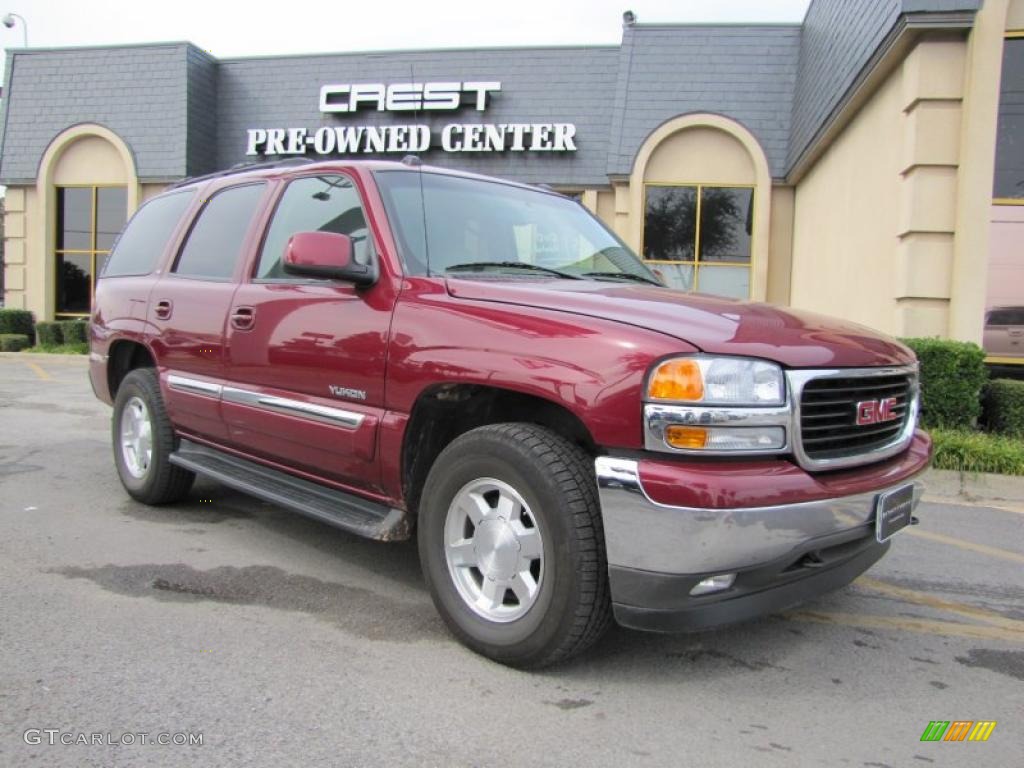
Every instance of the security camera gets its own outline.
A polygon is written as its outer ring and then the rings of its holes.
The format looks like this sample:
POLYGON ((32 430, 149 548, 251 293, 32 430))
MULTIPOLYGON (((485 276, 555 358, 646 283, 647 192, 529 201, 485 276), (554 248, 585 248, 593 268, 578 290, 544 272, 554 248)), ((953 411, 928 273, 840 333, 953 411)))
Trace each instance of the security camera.
POLYGON ((9 29, 13 28, 15 25, 15 18, 10 14, 6 14, 2 20, 4 26, 9 29))

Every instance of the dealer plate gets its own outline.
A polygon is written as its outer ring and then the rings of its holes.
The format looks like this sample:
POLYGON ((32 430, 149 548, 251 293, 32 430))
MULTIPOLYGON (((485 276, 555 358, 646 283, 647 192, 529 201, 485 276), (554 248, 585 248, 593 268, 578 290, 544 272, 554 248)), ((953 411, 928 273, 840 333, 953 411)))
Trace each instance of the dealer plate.
POLYGON ((876 537, 879 542, 885 542, 894 534, 908 525, 911 521, 914 504, 914 485, 910 484, 884 493, 880 494, 876 502, 876 537))

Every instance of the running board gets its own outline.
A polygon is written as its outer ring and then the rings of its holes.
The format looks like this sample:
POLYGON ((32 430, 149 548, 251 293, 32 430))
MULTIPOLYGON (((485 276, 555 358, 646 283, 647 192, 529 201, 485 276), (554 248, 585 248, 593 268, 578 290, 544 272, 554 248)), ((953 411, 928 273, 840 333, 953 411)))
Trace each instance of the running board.
POLYGON ((409 539, 408 517, 404 511, 300 478, 233 455, 186 440, 181 440, 179 449, 169 457, 171 464, 214 479, 225 485, 352 533, 368 538, 385 541, 409 539))

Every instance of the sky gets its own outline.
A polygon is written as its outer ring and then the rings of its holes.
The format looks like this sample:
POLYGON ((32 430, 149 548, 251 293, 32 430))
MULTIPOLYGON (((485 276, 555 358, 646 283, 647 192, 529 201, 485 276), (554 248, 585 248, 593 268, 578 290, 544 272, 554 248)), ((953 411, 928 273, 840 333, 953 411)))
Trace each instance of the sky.
MULTIPOLYGON (((293 53, 565 44, 574 45, 619 44, 623 11, 631 9, 642 23, 671 22, 800 22, 810 0, 474 0, 360 0, 300 1, 234 0, 0 0, 0 15, 14 11, 26 20, 29 48, 189 40, 219 58, 293 53)), ((24 29, 18 20, 12 30, 0 25, 0 48, 21 47, 24 29)))

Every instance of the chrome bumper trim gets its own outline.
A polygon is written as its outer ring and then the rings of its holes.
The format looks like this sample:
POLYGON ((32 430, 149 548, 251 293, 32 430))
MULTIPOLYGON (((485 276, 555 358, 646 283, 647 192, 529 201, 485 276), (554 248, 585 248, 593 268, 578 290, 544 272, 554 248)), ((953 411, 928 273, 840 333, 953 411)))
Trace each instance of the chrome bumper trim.
POLYGON ((734 571, 759 565, 782 557, 813 539, 862 527, 867 535, 874 535, 867 527, 874 520, 875 500, 879 494, 910 483, 914 484, 914 507, 919 501, 924 488, 915 477, 871 492, 851 496, 785 505, 721 509, 678 507, 657 503, 648 496, 639 477, 639 464, 635 460, 598 456, 595 466, 609 565, 669 574, 687 574, 734 571))

